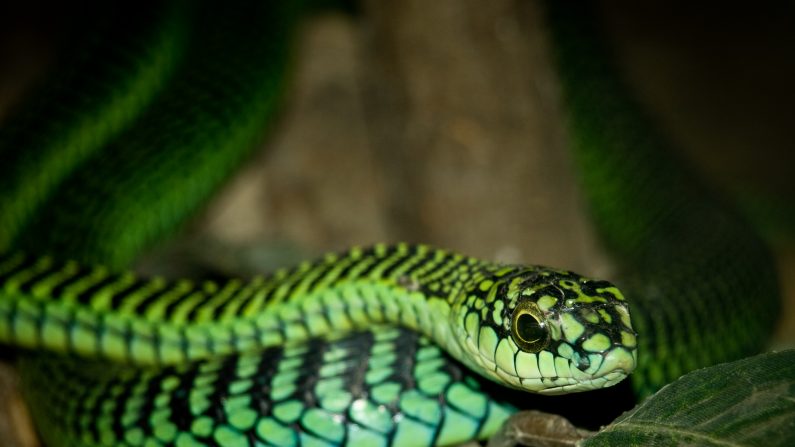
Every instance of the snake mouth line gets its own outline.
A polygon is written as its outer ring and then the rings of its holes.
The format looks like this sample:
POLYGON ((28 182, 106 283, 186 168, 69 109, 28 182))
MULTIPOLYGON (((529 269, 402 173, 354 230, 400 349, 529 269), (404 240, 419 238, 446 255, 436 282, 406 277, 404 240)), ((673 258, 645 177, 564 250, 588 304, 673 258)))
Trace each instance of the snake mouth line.
POLYGON ((517 388, 535 393, 551 395, 595 390, 612 386, 622 381, 633 372, 637 364, 637 352, 633 349, 627 349, 619 347, 601 355, 592 356, 591 366, 585 370, 577 368, 574 360, 569 360, 568 367, 561 370, 556 368, 557 375, 552 374, 522 378, 515 376, 514 371, 506 372, 498 364, 494 370, 496 378, 512 385, 517 388))
POLYGON ((590 391, 610 387, 620 382, 626 378, 628 374, 622 371, 613 371, 604 375, 586 380, 579 381, 575 383, 552 386, 538 391, 539 394, 554 395, 575 392, 590 391))

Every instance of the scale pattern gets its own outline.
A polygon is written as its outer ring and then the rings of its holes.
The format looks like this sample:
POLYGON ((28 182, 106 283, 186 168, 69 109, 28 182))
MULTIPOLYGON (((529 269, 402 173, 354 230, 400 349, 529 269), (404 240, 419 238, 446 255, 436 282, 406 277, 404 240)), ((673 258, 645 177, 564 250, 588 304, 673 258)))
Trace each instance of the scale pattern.
POLYGON ((142 364, 166 364, 259 347, 283 344, 287 340, 295 340, 325 334, 332 329, 342 331, 387 319, 406 322, 408 326, 430 328, 424 292, 445 302, 456 297, 468 277, 470 282, 482 280, 484 273, 500 267, 445 251, 402 244, 395 246, 380 245, 368 250, 354 249, 341 255, 329 254, 322 260, 247 281, 231 280, 222 284, 207 282, 196 284, 186 280, 166 281, 161 278, 139 278, 129 272, 115 273, 103 267, 82 267, 76 262, 60 263, 50 259, 15 253, 0 257, 0 283, 6 299, 0 302, 0 313, 4 322, 13 321, 14 325, 0 324, 2 338, 27 347, 42 347, 142 364), (417 300, 408 299, 410 286, 417 300))
POLYGON ((29 393, 39 421, 46 421, 44 432, 54 445, 75 446, 156 446, 337 445, 398 446, 451 445, 494 432, 514 410, 486 396, 469 373, 448 358, 438 347, 411 331, 386 327, 331 340, 314 340, 309 343, 271 348, 260 353, 237 355, 159 370, 126 370, 120 367, 108 369, 108 364, 77 363, 69 359, 42 362, 40 356, 26 359, 23 366, 35 375, 29 383, 39 383, 47 389, 29 393), (57 400, 38 401, 52 395, 57 400))
POLYGON ((0 127, 0 191, 0 249, 8 250, 61 182, 67 178, 72 170, 100 151, 127 126, 135 120, 167 85, 179 62, 185 46, 189 26, 176 3, 164 8, 142 8, 137 5, 118 7, 99 6, 87 13, 88 17, 68 32, 61 44, 57 74, 0 127))

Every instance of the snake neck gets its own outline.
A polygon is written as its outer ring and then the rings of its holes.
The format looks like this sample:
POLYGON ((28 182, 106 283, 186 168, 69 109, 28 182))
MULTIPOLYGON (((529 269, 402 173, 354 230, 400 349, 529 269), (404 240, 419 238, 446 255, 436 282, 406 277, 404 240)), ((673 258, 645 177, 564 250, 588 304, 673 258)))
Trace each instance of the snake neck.
POLYGON ((186 280, 168 281, 158 278, 143 279, 130 272, 114 273, 103 267, 86 268, 73 262, 60 263, 50 258, 11 254, 0 258, 0 341, 32 348, 39 348, 139 364, 173 364, 229 353, 263 348, 363 328, 375 323, 397 324, 422 332, 460 358, 462 342, 455 340, 456 312, 501 270, 500 266, 460 255, 419 245, 398 244, 392 246, 378 245, 369 249, 356 248, 341 254, 329 254, 320 260, 245 281, 234 279, 222 284, 208 282, 196 284, 186 280))
POLYGON ((498 265, 458 254, 421 245, 398 244, 394 245, 380 244, 368 249, 355 248, 342 254, 331 254, 318 261, 303 264, 293 269, 280 271, 265 279, 259 289, 260 298, 246 303, 246 308, 237 314, 244 317, 253 316, 266 338, 272 338, 273 344, 334 334, 339 334, 380 324, 400 325, 426 335, 454 357, 470 365, 465 348, 466 334, 460 331, 462 310, 473 303, 467 299, 480 292, 482 284, 492 284, 494 276, 504 268, 498 265))

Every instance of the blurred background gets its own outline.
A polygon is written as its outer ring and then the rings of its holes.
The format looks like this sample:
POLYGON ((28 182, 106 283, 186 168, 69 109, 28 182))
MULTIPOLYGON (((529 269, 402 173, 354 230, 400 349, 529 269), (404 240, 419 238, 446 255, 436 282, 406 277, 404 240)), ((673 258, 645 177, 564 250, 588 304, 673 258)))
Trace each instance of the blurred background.
MULTIPOLYGON (((541 7, 536 1, 364 1, 344 10, 328 10, 306 19, 296 41, 291 87, 280 116, 266 143, 178 239, 159 248, 141 262, 140 270, 178 275, 208 263, 217 270, 247 274, 333 250, 380 241, 405 241, 429 243, 484 258, 554 265, 597 276, 609 276, 612 267, 591 229, 568 153, 563 112, 541 7)), ((739 202, 759 224, 777 257, 785 306, 774 347, 795 345, 795 86, 795 9, 790 2, 762 2, 741 6, 654 1, 637 4, 605 0, 598 3, 603 27, 624 76, 661 127, 680 146, 682 158, 695 166, 715 189, 739 202)), ((52 62, 53 38, 81 11, 37 2, 0 6, 0 122, 52 62)), ((15 439, 16 445, 36 445, 25 424, 9 367, 0 369, 0 439, 15 439)))

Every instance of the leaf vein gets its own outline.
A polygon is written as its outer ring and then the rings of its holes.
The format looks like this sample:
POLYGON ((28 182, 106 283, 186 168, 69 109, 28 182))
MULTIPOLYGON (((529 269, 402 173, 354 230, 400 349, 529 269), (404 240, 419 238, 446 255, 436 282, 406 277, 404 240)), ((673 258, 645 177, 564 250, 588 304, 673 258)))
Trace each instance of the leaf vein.
POLYGON ((731 447, 741 447, 745 444, 740 444, 722 439, 716 438, 704 433, 660 424, 650 421, 642 421, 642 423, 628 422, 623 422, 615 425, 615 429, 620 425, 624 429, 628 428, 629 433, 637 432, 650 434, 661 433, 669 434, 672 438, 687 436, 701 441, 705 441, 717 445, 731 447))

